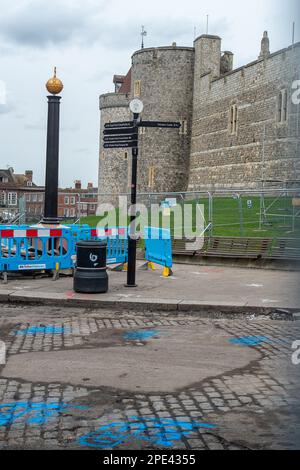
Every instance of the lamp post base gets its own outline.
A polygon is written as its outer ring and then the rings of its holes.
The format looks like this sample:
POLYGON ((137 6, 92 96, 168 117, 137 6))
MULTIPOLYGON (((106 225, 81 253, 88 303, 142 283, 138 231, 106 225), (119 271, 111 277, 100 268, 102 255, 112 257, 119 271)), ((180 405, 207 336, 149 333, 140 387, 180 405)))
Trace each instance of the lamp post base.
POLYGON ((59 222, 58 218, 43 218, 41 222, 39 222, 43 225, 60 225, 60 220, 59 222))

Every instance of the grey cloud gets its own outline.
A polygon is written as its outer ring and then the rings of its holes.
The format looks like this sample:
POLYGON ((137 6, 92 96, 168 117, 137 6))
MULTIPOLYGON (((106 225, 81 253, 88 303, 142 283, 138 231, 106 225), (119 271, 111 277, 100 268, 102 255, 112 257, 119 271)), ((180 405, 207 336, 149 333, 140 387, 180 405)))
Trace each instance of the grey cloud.
MULTIPOLYGON (((138 49, 141 41, 140 32, 140 20, 128 20, 124 23, 118 23, 113 18, 109 21, 105 16, 105 0, 95 2, 91 0, 83 3, 69 2, 65 0, 53 0, 49 3, 42 0, 34 0, 25 6, 16 10, 9 15, 3 15, 0 19, 0 37, 9 44, 17 44, 21 46, 40 48, 47 46, 72 43, 81 44, 89 47, 96 43, 104 47, 132 50, 138 49)), ((166 44, 176 41, 185 45, 192 45, 195 25, 197 29, 201 35, 200 21, 197 17, 195 21, 186 18, 174 19, 166 17, 156 18, 145 18, 144 23, 148 32, 146 43, 148 47, 166 44)), ((211 31, 223 31, 228 29, 228 20, 222 20, 211 24, 211 31)))
POLYGON ((83 34, 89 28, 89 20, 93 13, 93 9, 90 5, 83 3, 79 6, 73 5, 57 0, 53 0, 49 3, 42 0, 35 0, 12 13, 14 14, 3 15, 0 21, 0 34, 2 38, 9 42, 27 46, 43 47, 48 45, 65 43, 71 40, 75 40, 83 34), (85 15, 82 11, 83 6, 85 15))
MULTIPOLYGON (((162 17, 159 19, 150 18, 144 22, 148 34, 145 40, 145 47, 154 47, 168 45, 175 41, 178 45, 193 46, 194 32, 194 28, 197 27, 197 36, 205 32, 198 22, 187 18, 177 19, 162 17)), ((132 21, 127 21, 125 25, 116 25, 112 23, 101 27, 101 33, 99 33, 102 45, 120 49, 130 49, 133 51, 139 49, 141 43, 140 28, 140 24, 132 21)), ((225 34, 230 28, 230 20, 223 18, 218 21, 211 22, 210 29, 215 34, 225 34)))
POLYGON ((0 115, 3 114, 8 114, 14 111, 15 107, 11 104, 0 104, 0 115))

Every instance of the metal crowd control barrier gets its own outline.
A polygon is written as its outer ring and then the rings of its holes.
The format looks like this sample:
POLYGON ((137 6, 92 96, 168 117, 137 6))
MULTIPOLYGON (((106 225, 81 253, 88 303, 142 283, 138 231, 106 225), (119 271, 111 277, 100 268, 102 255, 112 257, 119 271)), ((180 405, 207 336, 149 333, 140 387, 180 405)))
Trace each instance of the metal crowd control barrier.
POLYGON ((41 271, 54 270, 57 272, 61 269, 69 269, 73 267, 72 256, 74 252, 74 239, 70 230, 65 229, 30 228, 20 227, 16 228, 13 226, 11 227, 0 228, 0 270, 4 275, 4 280, 7 281, 7 273, 11 272, 43 270, 41 271))
POLYGON ((145 241, 145 257, 148 262, 158 264, 164 266, 163 276, 168 277, 172 275, 172 271, 171 269, 173 265, 172 254, 172 247, 171 234, 170 230, 150 227, 146 227, 144 231, 145 241))

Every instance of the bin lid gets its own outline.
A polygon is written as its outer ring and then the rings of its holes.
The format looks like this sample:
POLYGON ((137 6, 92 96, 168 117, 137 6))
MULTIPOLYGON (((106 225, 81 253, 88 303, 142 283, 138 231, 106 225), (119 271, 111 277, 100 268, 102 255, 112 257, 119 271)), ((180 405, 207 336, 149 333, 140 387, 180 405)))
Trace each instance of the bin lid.
POLYGON ((76 247, 93 248, 102 248, 107 247, 107 242, 105 241, 98 240, 96 241, 80 241, 76 243, 76 247))

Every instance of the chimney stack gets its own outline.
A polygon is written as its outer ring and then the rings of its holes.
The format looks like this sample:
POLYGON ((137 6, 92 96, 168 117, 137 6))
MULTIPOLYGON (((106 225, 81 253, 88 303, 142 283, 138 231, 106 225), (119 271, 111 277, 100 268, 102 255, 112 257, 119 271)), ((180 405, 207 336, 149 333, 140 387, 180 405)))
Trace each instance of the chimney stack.
POLYGON ((80 180, 76 180, 75 183, 75 189, 80 190, 81 190, 82 187, 81 182, 80 180))
POLYGON ((26 170, 25 173, 25 177, 26 177, 28 181, 32 182, 33 180, 33 171, 31 170, 26 170))

